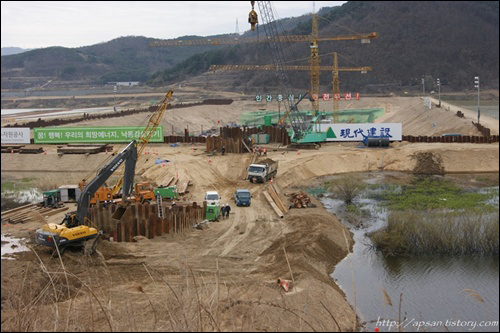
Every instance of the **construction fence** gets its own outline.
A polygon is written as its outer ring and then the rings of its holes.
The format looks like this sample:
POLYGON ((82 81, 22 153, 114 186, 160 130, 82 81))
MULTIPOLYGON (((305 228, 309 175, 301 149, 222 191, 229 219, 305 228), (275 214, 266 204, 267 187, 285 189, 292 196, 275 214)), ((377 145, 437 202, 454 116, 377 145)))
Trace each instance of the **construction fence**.
MULTIPOLYGON (((85 113, 82 115, 44 120, 40 118, 37 121, 25 122, 20 121, 20 123, 8 124, 1 127, 26 127, 33 128, 37 127, 62 126, 67 124, 100 119, 118 118, 141 113, 151 113, 157 111, 159 105, 153 105, 149 107, 141 109, 131 109, 105 113, 85 113)), ((200 102, 186 103, 185 104, 181 103, 173 105, 171 104, 167 105, 167 110, 191 107, 201 105, 230 105, 234 101, 231 99, 207 99, 200 102)))
POLYGON ((206 202, 201 205, 194 203, 177 202, 176 206, 172 207, 170 203, 162 203, 163 218, 158 217, 158 206, 156 203, 148 204, 135 203, 130 205, 123 214, 119 221, 112 219, 113 214, 119 209, 124 209, 115 204, 109 204, 105 207, 103 203, 99 203, 89 209, 88 218, 85 224, 103 231, 105 238, 113 237, 114 240, 120 242, 129 242, 134 241, 134 236, 143 236, 149 239, 166 234, 184 233, 190 229, 196 224, 204 220, 206 208, 206 202))
POLYGON ((224 146, 227 153, 247 153, 252 148, 251 137, 254 134, 268 134, 270 139, 268 143, 278 143, 282 145, 288 145, 291 143, 291 139, 286 128, 273 126, 263 126, 259 127, 220 127, 220 136, 216 137, 210 137, 206 138, 206 151, 211 152, 215 151, 220 152, 222 147, 224 146))
POLYGON ((421 142, 428 143, 495 143, 499 142, 499 136, 495 135, 486 137, 487 136, 464 136, 460 135, 452 136, 407 136, 403 135, 402 141, 406 141, 412 143, 417 143, 421 142))

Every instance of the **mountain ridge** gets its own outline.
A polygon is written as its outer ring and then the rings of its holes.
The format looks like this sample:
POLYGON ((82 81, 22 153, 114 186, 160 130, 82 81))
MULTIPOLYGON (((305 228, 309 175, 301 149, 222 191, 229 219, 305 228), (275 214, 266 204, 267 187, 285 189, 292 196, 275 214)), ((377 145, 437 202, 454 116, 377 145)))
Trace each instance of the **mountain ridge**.
MULTIPOLYGON (((379 38, 372 40, 369 45, 358 45, 359 41, 320 43, 321 65, 332 65, 331 52, 339 52, 339 67, 371 66, 374 70, 364 77, 358 73, 340 73, 343 88, 372 92, 403 90, 418 87, 424 78, 427 89, 436 90, 436 79, 440 78, 442 85, 452 90, 473 88, 473 76, 480 76, 482 87, 498 89, 499 28, 498 1, 422 2, 350 1, 341 6, 322 8, 319 12, 319 36, 335 36, 348 34, 378 32, 379 38)), ((267 44, 246 45, 149 48, 148 44, 159 39, 140 36, 129 36, 114 39, 108 42, 71 49, 59 47, 32 50, 24 53, 2 57, 2 89, 22 89, 54 79, 69 84, 104 84, 111 81, 138 81, 155 86, 169 85, 194 76, 203 76, 210 64, 272 64, 267 44)), ((227 74, 225 85, 236 91, 254 90, 260 85, 272 85, 273 73, 251 72, 227 74)), ((303 15, 299 17, 280 19, 286 34, 311 34, 311 15, 303 15)), ((292 64, 308 65, 309 46, 304 43, 283 45, 285 53, 306 60, 292 64)), ((306 88, 309 83, 309 72, 293 73, 293 82, 297 87, 306 88)), ((322 73, 321 85, 326 88, 331 85, 331 74, 322 73)), ((247 32, 240 37, 265 36, 263 27, 259 27, 256 32, 247 32)), ((226 34, 204 38, 231 37, 235 34, 226 34)), ((183 36, 176 39, 201 38, 196 36, 183 36)))

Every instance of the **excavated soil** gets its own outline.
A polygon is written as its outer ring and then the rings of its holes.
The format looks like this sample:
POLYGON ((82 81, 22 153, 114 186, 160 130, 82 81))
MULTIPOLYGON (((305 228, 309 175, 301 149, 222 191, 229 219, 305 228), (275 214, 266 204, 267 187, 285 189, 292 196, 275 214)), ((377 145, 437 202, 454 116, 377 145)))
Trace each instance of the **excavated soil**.
MULTIPOLYGON (((202 230, 194 229, 185 234, 167 235, 150 240, 140 239, 133 243, 101 242, 96 255, 88 259, 78 251, 65 253, 62 260, 51 258, 47 250, 33 244, 33 236, 40 223, 35 221, 19 225, 2 225, 2 232, 28 239, 33 251, 17 253, 14 260, 2 260, 2 331, 84 330, 93 331, 199 331, 203 330, 232 331, 351 331, 357 329, 356 315, 339 288, 329 276, 336 264, 346 256, 352 247, 352 239, 348 230, 316 200, 312 199, 318 208, 294 209, 283 219, 278 218, 261 193, 266 185, 252 184, 243 180, 246 166, 250 161, 250 155, 207 156, 202 145, 175 147, 164 145, 151 145, 159 154, 143 156, 136 167, 139 178, 161 184, 174 175, 192 181, 187 199, 200 202, 206 190, 217 190, 233 208, 229 219, 209 224, 202 230), (235 188, 249 188, 253 197, 251 207, 235 207, 231 198, 235 188), (294 288, 287 293, 275 283, 279 277, 294 281, 294 288), (166 166, 153 164, 157 157, 171 160, 166 166)), ((439 157, 445 172, 499 172, 499 144, 423 144, 394 143, 389 149, 363 149, 354 144, 327 144, 317 151, 284 151, 268 148, 268 156, 280 163, 275 183, 284 194, 321 176, 343 173, 387 170, 413 172, 418 162, 417 154, 429 152, 439 157)), ((58 156, 55 147, 47 147, 47 154, 33 155, 3 154, 1 161, 2 174, 11 177, 35 177, 45 184, 73 184, 99 168, 110 156, 103 153, 89 156, 70 155, 58 156)), ((415 117, 409 108, 420 108, 414 99, 392 99, 393 106, 385 121, 402 121, 410 135, 433 135, 439 126, 443 132, 478 134, 470 121, 464 121, 446 110, 418 111, 426 114, 415 117), (440 126, 422 124, 423 120, 436 122, 441 116, 444 120, 440 126)), ((236 104, 231 106, 232 114, 221 105, 214 114, 210 109, 187 108, 170 116, 182 123, 191 118, 194 123, 202 116, 205 126, 212 125, 220 117, 232 121, 244 109, 236 104)), ((48 222, 60 222, 64 212, 48 218, 48 222)), ((126 125, 134 119, 113 120, 113 125, 126 125)), ((366 101, 373 107, 388 101, 366 101)), ((498 121, 495 128, 490 128, 498 133, 498 121)))

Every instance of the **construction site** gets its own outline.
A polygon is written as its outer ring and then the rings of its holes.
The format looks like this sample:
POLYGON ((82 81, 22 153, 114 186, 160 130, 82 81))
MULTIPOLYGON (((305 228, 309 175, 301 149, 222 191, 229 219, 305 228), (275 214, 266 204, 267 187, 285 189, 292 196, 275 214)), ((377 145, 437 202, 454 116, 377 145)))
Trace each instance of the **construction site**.
MULTIPOLYGON (((29 128, 30 143, 2 143, 1 180, 31 179, 45 194, 36 202, 2 212, 2 248, 5 236, 21 239, 22 250, 4 258, 2 249, 2 331, 361 331, 366 325, 339 285, 330 276, 336 265, 354 250, 352 232, 314 196, 303 190, 330 175, 396 171, 411 174, 424 169, 433 174, 432 165, 422 165, 418 154, 428 153, 438 157, 445 174, 499 174, 499 119, 469 110, 431 96, 405 97, 342 97, 338 72, 371 72, 371 67, 341 68, 334 53, 334 66, 319 66, 317 18, 313 18, 313 34, 304 37, 311 49, 310 64, 304 68, 286 68, 280 44, 286 37, 273 30, 273 13, 267 2, 256 2, 259 7, 258 24, 266 25, 274 62, 261 69, 275 71, 283 96, 267 98, 205 88, 195 83, 220 70, 235 70, 234 66, 216 66, 198 79, 189 79, 144 95, 144 99, 154 96, 162 101, 150 107, 141 101, 141 94, 120 96, 128 110, 86 114, 26 113, 22 119, 2 114, 2 129, 29 128), (86 132, 115 127, 137 133, 133 139, 114 140, 105 134, 94 141, 85 141, 86 132), (289 69, 311 77, 305 96, 286 98, 292 94, 289 69), (320 97, 319 78, 321 70, 333 74, 332 95, 320 97)), ((327 38, 338 41, 358 39, 376 43, 377 33, 327 38)), ((34 97, 13 98, 18 105, 29 105, 34 97)), ((171 46, 179 41, 167 41, 150 47, 171 46)), ((255 24, 253 13, 256 7, 249 13, 249 23, 255 24)), ((257 70, 251 66, 236 70, 257 70)))

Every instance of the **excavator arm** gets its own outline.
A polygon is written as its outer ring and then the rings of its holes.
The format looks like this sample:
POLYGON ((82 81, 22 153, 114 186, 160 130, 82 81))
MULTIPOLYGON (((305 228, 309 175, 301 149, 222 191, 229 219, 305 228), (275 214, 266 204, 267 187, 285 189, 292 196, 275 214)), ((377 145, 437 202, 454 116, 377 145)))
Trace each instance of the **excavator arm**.
POLYGON ((138 156, 136 141, 132 141, 105 166, 100 170, 98 174, 84 189, 78 201, 76 214, 77 224, 82 225, 87 214, 90 201, 99 187, 103 185, 108 178, 125 162, 125 173, 123 179, 123 198, 125 201, 132 191, 133 190, 135 170, 136 163, 138 156))

